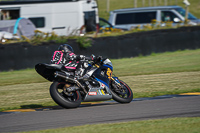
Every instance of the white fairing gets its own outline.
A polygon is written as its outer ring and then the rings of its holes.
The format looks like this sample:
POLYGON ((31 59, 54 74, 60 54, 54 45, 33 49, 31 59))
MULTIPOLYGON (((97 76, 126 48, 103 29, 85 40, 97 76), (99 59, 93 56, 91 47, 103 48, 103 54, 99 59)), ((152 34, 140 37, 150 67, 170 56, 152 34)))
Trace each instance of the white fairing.
POLYGON ((109 65, 113 67, 112 62, 108 59, 107 59, 102 63, 105 64, 109 65))

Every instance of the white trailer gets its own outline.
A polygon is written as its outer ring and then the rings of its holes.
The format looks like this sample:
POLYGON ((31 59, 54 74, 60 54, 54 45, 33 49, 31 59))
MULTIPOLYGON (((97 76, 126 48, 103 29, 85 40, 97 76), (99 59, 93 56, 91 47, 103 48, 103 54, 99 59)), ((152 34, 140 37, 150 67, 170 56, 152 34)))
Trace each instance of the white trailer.
POLYGON ((1 12, 0 17, 1 20, 9 19, 26 18, 30 19, 35 25, 38 30, 45 32, 50 32, 54 31, 56 34, 60 35, 64 35, 77 34, 80 28, 85 25, 86 27, 86 31, 94 31, 97 29, 99 21, 98 10, 97 4, 96 0, 18 0, 14 1, 0 1, 0 8, 1 12))

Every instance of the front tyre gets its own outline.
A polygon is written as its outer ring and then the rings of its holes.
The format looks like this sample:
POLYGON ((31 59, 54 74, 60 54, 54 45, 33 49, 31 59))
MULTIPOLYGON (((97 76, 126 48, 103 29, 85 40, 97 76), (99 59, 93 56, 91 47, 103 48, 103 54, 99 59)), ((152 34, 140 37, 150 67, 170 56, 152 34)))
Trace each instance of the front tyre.
POLYGON ((61 83, 56 81, 54 82, 53 82, 50 88, 50 94, 53 100, 59 105, 65 108, 74 108, 78 107, 81 103, 81 96, 79 91, 76 91, 72 92, 69 94, 64 90, 66 83, 61 83))
POLYGON ((117 85, 115 81, 112 81, 110 85, 111 85, 111 92, 114 100, 120 103, 129 103, 131 102, 133 98, 133 94, 131 89, 130 88, 126 83, 121 80, 117 79, 118 80, 117 82, 120 83, 121 87, 117 86, 117 85))

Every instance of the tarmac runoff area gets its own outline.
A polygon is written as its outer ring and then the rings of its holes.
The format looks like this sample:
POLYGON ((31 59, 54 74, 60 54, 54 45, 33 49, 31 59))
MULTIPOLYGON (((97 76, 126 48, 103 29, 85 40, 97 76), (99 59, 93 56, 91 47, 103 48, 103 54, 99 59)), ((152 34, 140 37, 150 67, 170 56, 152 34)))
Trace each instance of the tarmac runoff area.
MULTIPOLYGON (((196 96, 200 96, 200 92, 194 92, 192 93, 185 93, 174 95, 166 95, 153 97, 141 98, 136 98, 132 100, 132 102, 135 101, 153 100, 163 99, 170 98, 183 97, 196 96)), ((41 111, 46 111, 51 110, 62 109, 62 107, 58 106, 53 106, 49 107, 40 108, 32 109, 21 109, 9 110, 1 112, 0 111, 0 116, 1 114, 10 113, 15 113, 26 112, 41 111)), ((107 105, 116 103, 116 101, 112 100, 113 101, 97 102, 86 102, 81 104, 80 107, 83 106, 88 106, 103 105, 107 105)))

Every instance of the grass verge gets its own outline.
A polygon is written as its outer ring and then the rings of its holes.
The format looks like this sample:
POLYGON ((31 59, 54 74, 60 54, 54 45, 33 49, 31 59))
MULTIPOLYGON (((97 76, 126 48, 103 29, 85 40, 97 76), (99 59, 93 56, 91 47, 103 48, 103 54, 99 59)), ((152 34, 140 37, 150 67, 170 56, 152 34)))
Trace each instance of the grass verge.
POLYGON ((102 124, 92 125, 88 125, 73 127, 62 128, 46 130, 37 131, 25 132, 28 133, 58 133, 56 132, 63 133, 79 133, 77 132, 86 133, 93 133, 95 130, 95 133, 142 133, 196 133, 200 132, 200 117, 197 117, 193 118, 175 118, 161 119, 153 120, 137 121, 118 123, 102 124))
POLYGON ((176 73, 158 74, 147 75, 129 76, 125 76, 120 78, 125 81, 131 88, 134 94, 134 98, 145 97, 151 97, 163 95, 167 95, 184 93, 191 92, 200 92, 200 71, 195 71, 197 72, 180 72, 176 73))
MULTIPOLYGON (((189 50, 173 52, 169 52, 160 54, 153 54, 150 56, 144 56, 133 58, 118 59, 112 60, 114 67, 114 73, 118 76, 129 85, 132 89, 134 94, 134 98, 143 97, 149 97, 161 95, 172 94, 176 94, 190 92, 200 92, 200 53, 200 49, 195 50, 189 50)), ((25 70, 6 72, 0 72, 0 111, 11 109, 22 108, 32 108, 48 106, 52 106, 56 105, 51 98, 49 94, 49 87, 51 83, 44 79, 36 73, 34 69, 29 69, 25 70)))

